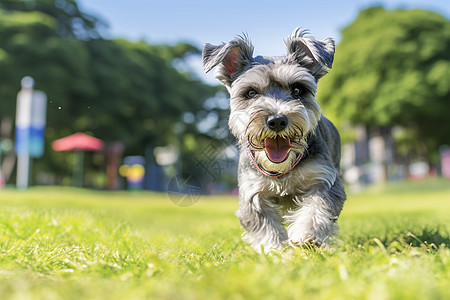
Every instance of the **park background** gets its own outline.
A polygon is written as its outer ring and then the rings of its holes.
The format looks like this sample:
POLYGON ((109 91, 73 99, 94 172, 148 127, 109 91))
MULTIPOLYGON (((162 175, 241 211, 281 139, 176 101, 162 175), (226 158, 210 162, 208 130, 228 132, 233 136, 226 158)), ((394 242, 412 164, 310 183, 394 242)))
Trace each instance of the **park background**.
POLYGON ((227 129, 228 101, 225 89, 219 86, 211 74, 204 75, 201 66, 201 47, 205 43, 221 44, 243 33, 248 33, 256 47, 255 54, 281 55, 285 53, 283 40, 297 26, 308 28, 319 40, 331 36, 337 41, 334 69, 320 82, 317 97, 325 114, 339 126, 343 141, 343 176, 350 188, 357 189, 371 183, 448 175, 448 150, 446 145, 450 144, 450 85, 448 81, 450 70, 450 43, 449 6, 441 1, 388 1, 375 6, 369 1, 347 1, 343 4, 330 1, 287 1, 278 6, 266 1, 256 3, 232 1, 226 3, 202 1, 188 2, 166 1, 159 3, 151 1, 132 1, 126 5, 118 1, 2 1, 0 5, 0 55, 1 185, 14 185, 16 181, 16 161, 13 149, 16 100, 22 77, 31 76, 35 81, 35 88, 47 94, 47 126, 45 130, 45 149, 42 157, 32 159, 30 181, 31 185, 75 185, 101 189, 120 189, 134 187, 166 192, 173 180, 191 178, 203 193, 225 193, 236 188, 236 166, 238 151, 227 129), (101 151, 85 153, 82 161, 78 151, 58 152, 51 150, 55 140, 80 131, 105 142, 101 151), (132 162, 123 161, 129 155, 132 162))
POLYGON ((224 1, 0 0, 0 155, 2 178, 0 194, 0 299, 290 299, 450 299, 450 186, 446 171, 446 148, 449 142, 450 5, 444 1, 224 1), (235 174, 236 147, 227 129, 228 103, 226 92, 210 74, 203 74, 200 53, 203 43, 221 44, 246 31, 253 41, 256 54, 279 55, 285 52, 283 40, 298 26, 308 27, 316 38, 335 37, 337 44, 334 68, 320 81, 318 99, 326 115, 338 125, 344 142, 342 163, 348 198, 338 221, 341 230, 328 247, 299 247, 270 255, 260 255, 241 239, 242 229, 234 213, 238 205, 237 196, 229 194, 236 187, 235 174), (43 155, 32 159, 29 189, 16 189, 15 123, 16 100, 25 76, 34 77, 35 89, 47 93, 47 114, 43 155), (93 141, 102 151, 61 151, 61 139, 76 132, 101 139, 93 141), (142 178, 143 168, 148 176, 137 186, 157 191, 111 191, 107 189, 138 188, 117 173, 142 178), (134 159, 127 168, 125 157, 134 159), (135 161, 144 165, 133 168, 135 161), (199 194, 222 193, 214 196, 199 194))

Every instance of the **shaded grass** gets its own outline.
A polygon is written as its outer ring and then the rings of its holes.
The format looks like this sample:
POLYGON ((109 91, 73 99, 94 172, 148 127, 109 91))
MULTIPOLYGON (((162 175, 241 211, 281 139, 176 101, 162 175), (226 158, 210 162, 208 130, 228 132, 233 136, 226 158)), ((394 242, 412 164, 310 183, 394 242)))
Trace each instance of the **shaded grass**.
POLYGON ((10 190, 0 192, 0 299, 236 299, 277 299, 281 298, 302 299, 309 297, 315 299, 450 299, 450 255, 450 188, 447 181, 434 181, 373 188, 359 195, 351 195, 338 222, 341 228, 340 235, 329 249, 298 249, 282 255, 258 255, 240 239, 241 230, 238 221, 233 214, 237 207, 237 199, 233 197, 204 197, 192 207, 182 208, 174 206, 164 194, 119 192, 111 193, 59 188, 33 188, 26 192, 10 190))

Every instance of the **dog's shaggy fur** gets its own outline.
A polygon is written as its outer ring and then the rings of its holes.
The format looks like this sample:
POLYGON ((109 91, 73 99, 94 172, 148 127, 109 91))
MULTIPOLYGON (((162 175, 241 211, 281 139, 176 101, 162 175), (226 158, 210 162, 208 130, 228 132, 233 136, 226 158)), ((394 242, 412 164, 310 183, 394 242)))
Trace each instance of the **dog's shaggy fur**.
POLYGON ((206 73, 216 66, 215 75, 229 91, 231 111, 229 121, 230 130, 237 139, 240 149, 240 156, 238 176, 239 186, 239 208, 236 214, 246 232, 244 239, 250 243, 256 251, 282 250, 288 245, 301 245, 305 243, 322 244, 337 231, 336 223, 346 197, 339 173, 340 149, 340 137, 334 125, 322 115, 319 105, 315 98, 318 80, 331 68, 334 56, 334 42, 331 38, 319 41, 307 35, 308 31, 297 28, 286 41, 287 55, 279 57, 253 57, 253 47, 247 36, 236 38, 228 43, 217 46, 206 44, 203 51, 203 65, 206 73))

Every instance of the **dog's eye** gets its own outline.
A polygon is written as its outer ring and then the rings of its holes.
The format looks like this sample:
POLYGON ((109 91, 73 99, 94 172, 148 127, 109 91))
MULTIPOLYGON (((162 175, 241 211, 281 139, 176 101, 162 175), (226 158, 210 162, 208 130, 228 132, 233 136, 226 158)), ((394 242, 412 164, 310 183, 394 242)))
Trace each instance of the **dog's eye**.
POLYGON ((291 90, 291 94, 293 98, 300 98, 304 93, 304 88, 302 86, 296 85, 294 86, 293 86, 291 90))
POLYGON ((256 98, 254 97, 258 96, 258 93, 253 89, 251 89, 246 93, 246 97, 249 99, 256 98))

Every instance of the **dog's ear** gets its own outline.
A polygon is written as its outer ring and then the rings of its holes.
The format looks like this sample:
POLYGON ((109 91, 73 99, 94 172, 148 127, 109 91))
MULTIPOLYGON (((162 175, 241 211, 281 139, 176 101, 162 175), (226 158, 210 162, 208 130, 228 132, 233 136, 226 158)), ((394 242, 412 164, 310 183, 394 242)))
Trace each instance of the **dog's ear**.
POLYGON ((235 39, 226 44, 215 46, 210 44, 206 44, 203 49, 202 58, 203 56, 203 66, 205 73, 209 72, 212 69, 217 66, 215 73, 215 77, 221 81, 224 85, 229 87, 232 81, 237 77, 235 76, 247 66, 251 64, 253 52, 253 47, 247 36, 243 36, 235 39))
POLYGON ((311 37, 305 37, 310 31, 300 28, 296 28, 293 32, 291 36, 286 42, 288 57, 303 66, 309 68, 317 80, 324 76, 332 66, 335 49, 335 43, 333 39, 329 38, 319 41, 311 37))

